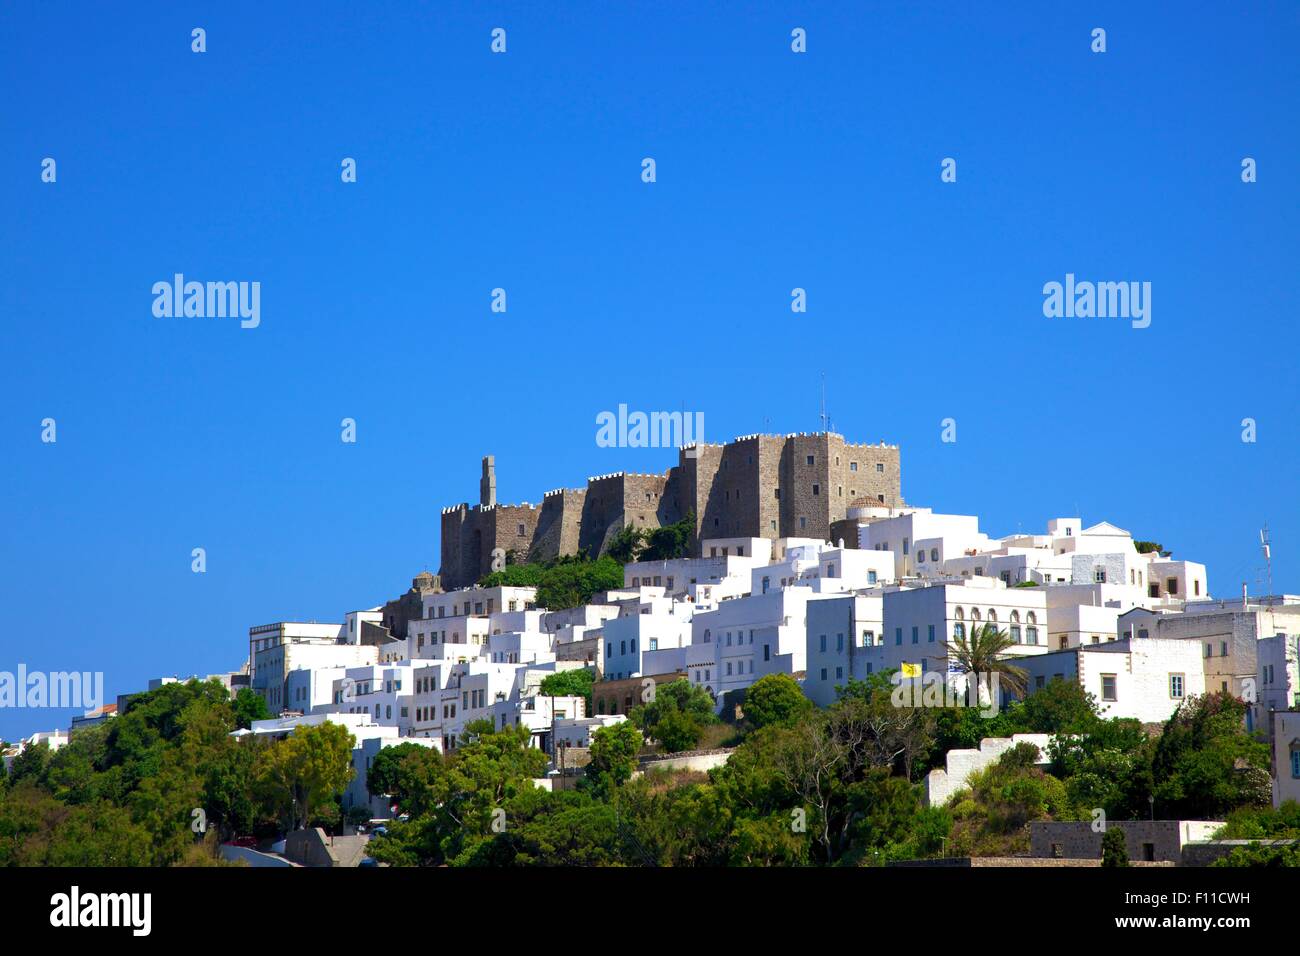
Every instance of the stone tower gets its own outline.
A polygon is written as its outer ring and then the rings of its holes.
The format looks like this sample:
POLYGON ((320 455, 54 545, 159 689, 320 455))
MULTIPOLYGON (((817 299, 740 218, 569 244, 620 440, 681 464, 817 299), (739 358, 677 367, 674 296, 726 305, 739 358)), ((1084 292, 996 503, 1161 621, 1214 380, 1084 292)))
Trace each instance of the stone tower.
POLYGON ((480 505, 485 508, 496 506, 496 484, 494 460, 494 456, 485 456, 482 460, 482 474, 480 482, 480 505))

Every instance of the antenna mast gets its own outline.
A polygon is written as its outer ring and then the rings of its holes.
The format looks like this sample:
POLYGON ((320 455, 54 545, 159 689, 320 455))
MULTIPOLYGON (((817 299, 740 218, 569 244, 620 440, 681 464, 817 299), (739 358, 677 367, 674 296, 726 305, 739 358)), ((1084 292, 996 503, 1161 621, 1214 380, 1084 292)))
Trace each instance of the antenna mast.
POLYGON ((1271 545, 1269 537, 1269 532, 1267 522, 1264 527, 1260 532, 1261 550, 1266 564, 1268 591, 1270 597, 1273 593, 1273 582, 1271 568, 1271 545))

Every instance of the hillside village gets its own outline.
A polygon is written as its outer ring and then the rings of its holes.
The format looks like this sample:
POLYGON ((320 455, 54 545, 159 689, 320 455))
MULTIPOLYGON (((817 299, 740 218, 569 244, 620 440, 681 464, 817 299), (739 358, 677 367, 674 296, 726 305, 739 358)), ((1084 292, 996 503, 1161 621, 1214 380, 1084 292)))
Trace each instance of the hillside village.
MULTIPOLYGON (((1071 684, 1104 721, 1131 720, 1151 734, 1199 700, 1231 701, 1242 733, 1268 748, 1264 802, 1278 808, 1300 797, 1300 595, 1249 595, 1241 582, 1220 582, 1213 593, 1206 564, 1168 551, 1104 520, 1056 517, 1038 532, 992 536, 975 517, 904 503, 896 446, 849 444, 833 432, 796 436, 749 436, 724 445, 682 449, 681 464, 664 476, 602 475, 584 492, 550 492, 553 509, 496 504, 494 460, 484 459, 479 504, 444 511, 443 575, 419 574, 406 592, 385 603, 345 612, 333 623, 281 621, 250 626, 244 667, 215 678, 233 695, 249 690, 265 704, 265 715, 234 734, 282 741, 302 728, 334 723, 352 735, 352 775, 341 796, 342 810, 369 836, 411 816, 391 789, 371 791, 376 760, 387 748, 420 748, 449 756, 491 731, 513 731, 536 762, 535 788, 558 793, 576 786, 612 729, 635 727, 636 775, 675 771, 698 779, 726 763, 778 682, 796 687, 811 708, 824 710, 866 686, 887 694, 916 689, 906 708, 935 706, 922 690, 938 688, 938 707, 982 707, 991 732, 971 731, 914 779, 922 808, 951 807, 1010 758, 1039 771, 1064 761, 1051 732, 1001 733, 1000 715, 1071 684), (646 711, 670 689, 672 699, 712 713, 658 732, 646 711), (598 589, 548 607, 546 573, 567 568, 598 589), (976 688, 981 669, 1003 679, 976 688)), ((1170 818, 1152 797, 1149 815, 1111 822, 1125 830, 1129 858, 1150 863, 1208 862, 1223 820, 1170 818)), ((1037 859, 1099 858, 1102 833, 1059 815, 1030 822, 1016 853, 1037 859)), ((5 752, 6 768, 30 746, 64 747, 81 729, 110 722, 130 706, 130 694, 61 730, 37 734, 5 752)), ((337 853, 299 845, 300 856, 342 866, 337 853)))

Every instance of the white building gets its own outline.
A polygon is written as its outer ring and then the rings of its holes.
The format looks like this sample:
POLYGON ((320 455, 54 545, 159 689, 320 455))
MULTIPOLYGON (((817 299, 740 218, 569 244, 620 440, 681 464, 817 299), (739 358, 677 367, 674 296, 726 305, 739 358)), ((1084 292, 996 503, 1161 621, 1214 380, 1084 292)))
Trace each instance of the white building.
POLYGON ((1275 711, 1273 715, 1272 733, 1273 747, 1273 805, 1276 809, 1289 800, 1300 802, 1300 711, 1275 711))
POLYGON ((888 590, 883 595, 883 632, 875 647, 863 648, 864 665, 869 665, 868 673, 901 668, 904 663, 919 666, 922 673, 937 669, 947 671, 951 669, 948 641, 971 633, 986 624, 1008 633, 1014 643, 1007 656, 1023 656, 1046 653, 1047 645, 1045 588, 1006 588, 999 579, 973 578, 960 584, 940 583, 925 587, 888 590))
POLYGON ((894 510, 890 517, 870 518, 859 524, 859 545, 860 549, 892 552, 895 559, 895 579, 920 575, 922 570, 940 566, 950 559, 989 550, 995 544, 979 530, 977 516, 936 514, 929 508, 913 508, 905 510, 894 510))
POLYGON ((292 622, 279 623, 250 628, 251 670, 251 688, 265 700, 272 713, 295 708, 287 687, 288 676, 293 670, 356 666, 377 663, 379 649, 373 645, 345 643, 346 626, 342 624, 323 624, 292 622))
MULTIPOLYGON (((1259 674, 1257 644, 1261 637, 1300 634, 1300 604, 1288 603, 1285 598, 1188 602, 1181 611, 1134 609, 1118 616, 1119 634, 1143 638, 1169 638, 1197 642, 1201 653, 1207 691, 1226 692, 1238 697, 1248 697, 1245 681, 1256 682, 1259 674)), ((1248 714, 1248 727, 1253 730, 1255 713, 1248 714)))
POLYGON ((1205 681, 1197 646, 1184 641, 1151 638, 1126 640, 1076 646, 1069 649, 1015 660, 1015 664, 1028 672, 1028 691, 1032 694, 1054 680, 1073 680, 1096 698, 1099 715, 1106 718, 1133 718, 1148 724, 1166 721, 1185 699, 1205 694, 1205 681))
POLYGON ((846 686, 850 679, 863 680, 873 672, 876 663, 863 650, 878 646, 883 634, 883 594, 849 595, 808 602, 806 613, 806 674, 802 691, 817 705, 825 707, 837 700, 836 688, 846 686))
MULTIPOLYGON (((806 586, 788 586, 784 589, 723 602, 713 611, 696 613, 692 622, 692 641, 686 652, 685 668, 692 685, 706 687, 719 702, 726 692, 746 688, 767 673, 802 675, 806 659, 806 606, 818 597, 806 586)), ((662 672, 662 663, 656 661, 654 671, 662 672)))
POLYGON ((1254 698, 1247 692, 1245 699, 1254 705, 1255 726, 1271 729, 1270 712, 1300 709, 1300 638, 1284 633, 1258 639, 1257 645, 1257 676, 1254 698))

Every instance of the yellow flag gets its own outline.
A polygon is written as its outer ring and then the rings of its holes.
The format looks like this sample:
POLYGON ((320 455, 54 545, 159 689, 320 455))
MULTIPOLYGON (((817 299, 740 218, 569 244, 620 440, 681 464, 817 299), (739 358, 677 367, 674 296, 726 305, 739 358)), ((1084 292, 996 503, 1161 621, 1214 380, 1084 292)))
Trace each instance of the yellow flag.
POLYGON ((901 666, 902 677, 907 678, 916 678, 921 676, 921 668, 920 664, 915 664, 903 662, 901 666))

